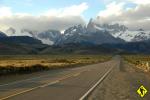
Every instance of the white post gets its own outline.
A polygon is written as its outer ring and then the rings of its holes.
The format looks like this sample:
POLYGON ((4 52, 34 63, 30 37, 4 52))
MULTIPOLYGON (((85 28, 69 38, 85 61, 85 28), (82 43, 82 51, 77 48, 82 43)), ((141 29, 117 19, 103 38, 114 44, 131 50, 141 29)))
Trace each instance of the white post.
POLYGON ((149 62, 146 62, 146 68, 149 72, 150 69, 149 64, 149 62))

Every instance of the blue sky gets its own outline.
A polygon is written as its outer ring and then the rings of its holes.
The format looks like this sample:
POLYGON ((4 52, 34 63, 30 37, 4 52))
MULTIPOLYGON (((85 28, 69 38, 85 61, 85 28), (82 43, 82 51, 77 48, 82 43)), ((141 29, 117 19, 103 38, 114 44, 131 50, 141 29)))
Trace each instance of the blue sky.
MULTIPOLYGON (((104 10, 106 7, 108 3, 122 1, 120 0, 0 0, 0 7, 3 6, 11 8, 11 11, 14 13, 26 13, 34 15, 38 15, 42 13, 51 9, 61 9, 59 8, 69 7, 73 5, 80 5, 82 3, 86 3, 88 5, 88 9, 87 9, 81 14, 84 16, 85 20, 88 20, 93 17, 96 17, 99 12, 104 10)), ((124 6, 127 7, 133 7, 136 5, 133 3, 128 3, 124 6)), ((124 1, 129 1, 127 0, 121 0, 124 1)))
POLYGON ((51 9, 57 9, 66 7, 74 5, 78 5, 84 2, 86 2, 89 7, 89 9, 84 12, 83 15, 84 15, 86 19, 88 19, 94 16, 96 16, 96 15, 99 11, 104 9, 105 7, 105 2, 102 0, 0 0, 0 5, 3 6, 7 6, 11 8, 13 12, 18 13, 30 13, 36 15, 44 11, 51 9))

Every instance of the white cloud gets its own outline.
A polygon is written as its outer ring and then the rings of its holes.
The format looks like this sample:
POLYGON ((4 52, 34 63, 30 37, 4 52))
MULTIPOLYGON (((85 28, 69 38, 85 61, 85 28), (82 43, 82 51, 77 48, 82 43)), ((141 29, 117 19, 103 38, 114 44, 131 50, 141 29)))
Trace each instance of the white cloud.
POLYGON ((136 4, 140 4, 144 5, 147 4, 145 5, 150 4, 150 0, 127 0, 129 1, 136 4))
POLYGON ((85 24, 84 19, 82 17, 83 12, 88 9, 88 7, 87 3, 80 3, 82 4, 70 6, 68 7, 51 10, 51 9, 47 11, 42 11, 44 12, 37 16, 36 16, 26 13, 13 13, 13 11, 8 7, 0 7, 0 30, 4 31, 10 27, 12 27, 18 30, 20 30, 24 28, 27 29, 31 30, 42 31, 50 29, 63 30, 71 26, 81 24, 85 24))
POLYGON ((101 11, 100 12, 98 15, 104 17, 110 16, 117 15, 121 14, 122 11, 125 3, 122 2, 118 4, 115 2, 113 2, 107 5, 105 10, 101 11))
POLYGON ((87 3, 82 3, 79 5, 75 5, 68 7, 57 9, 52 9, 46 12, 45 15, 50 16, 55 16, 59 17, 66 16, 77 16, 81 15, 84 11, 88 9, 88 7, 87 3))
MULTIPOLYGON (((149 23, 150 25, 150 13, 149 11, 150 7, 150 3, 144 4, 140 3, 140 2, 135 5, 137 6, 133 7, 129 8, 131 9, 127 9, 128 2, 124 3, 120 2, 116 3, 117 2, 113 2, 109 4, 108 4, 104 10, 99 12, 98 16, 99 16, 97 20, 101 23, 120 23, 125 25, 130 28, 128 29, 134 30, 138 30, 136 29, 142 28, 146 30, 150 30, 149 23)), ((132 0, 132 4, 133 2, 138 2, 138 0, 133 0, 132 0)), ((139 0, 141 1, 143 0, 139 0)))
POLYGON ((0 16, 11 16, 12 15, 11 8, 7 7, 0 7, 0 16))
POLYGON ((108 4, 115 1, 116 2, 123 2, 130 3, 139 4, 137 5, 141 4, 140 5, 150 4, 150 0, 104 0, 102 1, 106 3, 104 4, 108 4))

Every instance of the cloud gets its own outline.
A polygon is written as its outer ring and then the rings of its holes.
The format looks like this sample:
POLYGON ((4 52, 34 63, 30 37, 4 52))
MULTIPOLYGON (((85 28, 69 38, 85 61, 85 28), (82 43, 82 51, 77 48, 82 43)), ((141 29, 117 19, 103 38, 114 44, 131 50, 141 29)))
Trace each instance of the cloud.
POLYGON ((129 4, 128 3, 120 2, 116 3, 118 2, 113 2, 107 5, 105 10, 104 8, 104 10, 99 12, 98 16, 99 16, 97 20, 101 23, 117 23, 115 22, 120 23, 126 25, 131 30, 136 30, 140 28, 142 28, 146 30, 150 30, 149 26, 150 24, 150 13, 149 11, 150 7, 150 3, 144 4, 143 4, 139 2, 137 1, 139 0, 132 0, 132 3, 136 2, 136 6, 134 7, 130 7, 132 8, 125 7, 129 4))
POLYGON ((106 3, 104 4, 108 4, 112 2, 121 2, 132 3, 140 5, 139 4, 141 5, 150 4, 150 0, 104 0, 102 1, 106 3))
POLYGON ((125 3, 122 2, 118 4, 115 2, 113 2, 107 5, 105 10, 101 11, 100 11, 98 15, 104 17, 106 17, 116 15, 120 15, 123 9, 125 3))
POLYGON ((82 24, 84 24, 84 20, 79 16, 71 16, 61 17, 57 17, 41 16, 37 17, 33 16, 14 16, 10 17, 0 18, 0 26, 1 26, 6 29, 10 27, 12 27, 18 30, 25 29, 33 30, 38 31, 42 31, 50 29, 61 30, 63 30, 73 25, 82 24))
POLYGON ((71 26, 81 24, 85 24, 85 23, 84 19, 82 15, 84 12, 84 11, 88 9, 88 7, 87 3, 82 3, 78 5, 73 5, 68 7, 56 9, 51 9, 47 11, 42 11, 44 12, 37 16, 36 16, 26 13, 13 13, 13 11, 8 7, 0 7, 0 30, 4 31, 10 27, 12 27, 18 30, 25 29, 40 31, 42 31, 50 29, 63 30, 71 26))
POLYGON ((11 8, 3 6, 4 7, 0 7, 0 16, 11 16, 12 15, 11 8))
POLYGON ((147 4, 145 5, 150 4, 150 0, 127 0, 129 1, 136 4, 140 4, 144 5, 147 4))
POLYGON ((87 3, 82 3, 79 5, 75 5, 68 7, 57 9, 52 9, 46 12, 45 15, 50 16, 55 16, 59 17, 66 16, 78 16, 82 14, 87 8, 88 10, 88 6, 87 3))

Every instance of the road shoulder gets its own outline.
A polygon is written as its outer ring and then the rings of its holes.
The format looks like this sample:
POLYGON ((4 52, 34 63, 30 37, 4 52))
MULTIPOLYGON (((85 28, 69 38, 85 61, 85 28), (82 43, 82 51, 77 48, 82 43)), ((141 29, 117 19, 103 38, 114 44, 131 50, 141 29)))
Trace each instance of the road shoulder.
POLYGON ((93 93, 89 96, 88 100, 149 100, 150 96, 149 92, 144 98, 141 98, 136 92, 138 88, 142 85, 146 87, 149 91, 150 89, 150 74, 148 73, 143 72, 140 70, 136 68, 132 65, 127 63, 127 62, 122 60, 120 66, 115 68, 104 81, 104 82, 97 87, 93 93))

